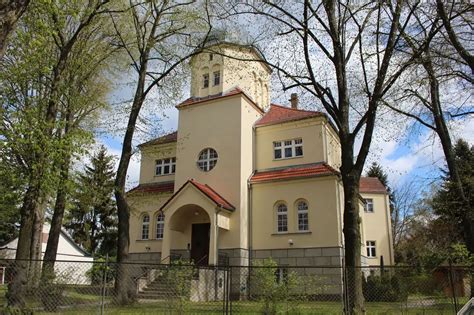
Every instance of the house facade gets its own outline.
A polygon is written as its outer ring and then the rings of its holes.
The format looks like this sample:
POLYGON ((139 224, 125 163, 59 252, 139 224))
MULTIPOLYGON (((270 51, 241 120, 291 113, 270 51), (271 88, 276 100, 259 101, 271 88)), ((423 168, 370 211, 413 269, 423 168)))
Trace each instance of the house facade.
MULTIPOLYGON (((247 265, 256 260, 272 257, 281 265, 318 265, 341 266, 343 257, 343 186, 338 170, 340 166, 340 146, 337 132, 326 115, 320 112, 299 109, 296 95, 292 95, 291 104, 284 106, 270 103, 270 71, 256 51, 248 47, 227 43, 219 43, 192 57, 191 97, 177 106, 179 117, 177 131, 140 145, 141 161, 139 185, 128 192, 127 197, 131 208, 130 227, 130 256, 132 260, 167 264, 174 257, 190 258, 197 264, 215 265, 226 261, 232 265, 247 265)), ((384 186, 375 178, 361 178, 360 193, 362 248, 361 254, 366 265, 379 265, 382 256, 385 264, 393 264, 393 252, 388 194, 384 186)))

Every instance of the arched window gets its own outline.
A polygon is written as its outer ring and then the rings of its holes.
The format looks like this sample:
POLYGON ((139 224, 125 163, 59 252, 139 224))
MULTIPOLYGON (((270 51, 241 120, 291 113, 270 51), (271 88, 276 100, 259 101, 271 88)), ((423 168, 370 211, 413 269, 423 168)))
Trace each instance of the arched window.
POLYGON ((288 230, 288 215, 287 206, 283 203, 279 203, 276 208, 277 214, 277 232, 287 232, 288 230))
POLYGON ((160 211, 157 216, 156 221, 156 239, 163 239, 164 231, 164 225, 165 217, 163 213, 163 212, 160 211))
POLYGON ((308 206, 306 202, 304 201, 299 201, 297 204, 298 225, 298 231, 308 231, 309 229, 308 210, 308 206))
POLYGON ((146 240, 149 239, 150 220, 150 216, 148 214, 144 214, 142 220, 142 229, 141 238, 142 240, 146 240))

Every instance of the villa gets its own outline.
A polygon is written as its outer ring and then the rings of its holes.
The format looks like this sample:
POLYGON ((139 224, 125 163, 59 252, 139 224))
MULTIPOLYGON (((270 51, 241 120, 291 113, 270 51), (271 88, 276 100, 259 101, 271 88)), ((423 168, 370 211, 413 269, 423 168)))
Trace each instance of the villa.
MULTIPOLYGON (((272 257, 278 264, 288 266, 341 266, 344 252, 343 221, 343 186, 338 170, 340 166, 340 146, 336 129, 324 113, 299 109, 297 94, 293 94, 288 107, 270 103, 270 69, 253 48, 221 41, 191 58, 191 97, 178 105, 179 115, 177 131, 139 145, 141 160, 139 185, 128 192, 127 197, 132 210, 130 221, 130 255, 132 260, 144 262, 167 263, 174 257, 192 259, 198 265, 228 264, 245 266, 256 260, 272 257)), ((389 202, 386 189, 377 178, 362 178, 360 184, 360 202, 363 265, 380 265, 382 257, 386 265, 394 264, 389 202)))

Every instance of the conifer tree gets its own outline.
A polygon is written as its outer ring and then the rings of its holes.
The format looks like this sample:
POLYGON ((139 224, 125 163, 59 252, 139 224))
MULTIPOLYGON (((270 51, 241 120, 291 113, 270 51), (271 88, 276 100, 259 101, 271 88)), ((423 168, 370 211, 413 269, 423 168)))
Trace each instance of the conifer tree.
POLYGON ((107 154, 107 150, 102 146, 98 152, 92 157, 90 166, 86 166, 84 173, 78 175, 73 205, 67 216, 67 222, 65 225, 75 241, 88 251, 94 255, 104 255, 115 256, 116 251, 117 229, 117 216, 115 203, 112 197, 113 195, 115 174, 113 157, 107 154))

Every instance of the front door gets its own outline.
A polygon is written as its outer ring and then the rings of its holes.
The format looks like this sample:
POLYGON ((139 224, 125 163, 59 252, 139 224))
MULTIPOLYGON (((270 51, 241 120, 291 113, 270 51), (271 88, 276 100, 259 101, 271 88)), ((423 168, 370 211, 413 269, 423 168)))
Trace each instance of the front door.
POLYGON ((209 252, 210 232, 210 223, 205 223, 203 224, 192 224, 191 250, 191 258, 195 264, 200 265, 207 265, 208 263, 209 252))

